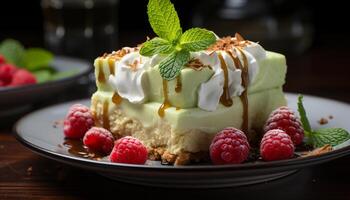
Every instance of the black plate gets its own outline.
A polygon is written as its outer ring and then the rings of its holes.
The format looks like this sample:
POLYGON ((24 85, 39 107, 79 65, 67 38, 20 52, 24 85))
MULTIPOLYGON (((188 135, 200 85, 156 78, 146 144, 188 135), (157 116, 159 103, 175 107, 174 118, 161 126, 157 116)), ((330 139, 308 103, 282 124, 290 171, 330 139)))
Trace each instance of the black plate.
POLYGON ((7 110, 10 106, 12 110, 15 107, 22 106, 30 104, 41 101, 49 97, 57 95, 65 89, 73 84, 80 78, 88 74, 88 73, 92 68, 91 64, 83 60, 79 59, 60 56, 56 56, 51 64, 53 68, 60 72, 71 70, 76 70, 77 72, 68 77, 56 80, 43 83, 36 84, 17 87, 4 87, 0 88, 0 110, 7 110))
MULTIPOLYGON (((290 174, 301 168, 321 163, 350 154, 350 147, 349 142, 344 143, 331 152, 315 157, 297 158, 286 160, 269 162, 249 163, 230 165, 201 165, 179 166, 167 166, 155 161, 148 161, 146 165, 136 165, 111 163, 106 160, 99 161, 78 157, 68 153, 67 148, 63 145, 64 139, 62 128, 53 126, 54 122, 58 120, 63 119, 70 105, 77 103, 89 104, 89 100, 81 100, 57 105, 34 112, 20 119, 15 127, 17 139, 30 149, 48 158, 71 165, 91 170, 102 174, 107 177, 130 183, 164 187, 193 188, 213 188, 243 185, 262 182, 282 177, 290 174)), ((350 112, 350 106, 344 103, 311 96, 304 96, 305 104, 308 111, 312 126, 316 128, 320 126, 317 122, 321 117, 325 117, 331 114, 335 117, 325 126, 338 126, 350 130, 349 118, 350 112)), ((297 96, 292 94, 287 94, 287 98, 291 107, 295 110, 297 96)))

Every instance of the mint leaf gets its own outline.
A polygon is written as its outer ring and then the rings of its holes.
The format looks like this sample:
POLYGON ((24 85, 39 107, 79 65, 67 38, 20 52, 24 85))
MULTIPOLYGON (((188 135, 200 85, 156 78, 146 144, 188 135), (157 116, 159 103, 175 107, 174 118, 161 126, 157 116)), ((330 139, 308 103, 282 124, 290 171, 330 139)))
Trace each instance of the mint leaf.
POLYGON ((345 130, 341 128, 329 128, 319 129, 314 131, 312 130, 303 105, 303 96, 299 94, 298 101, 298 110, 304 131, 307 138, 307 143, 315 147, 313 148, 318 148, 328 144, 328 145, 332 145, 333 147, 346 141, 350 139, 350 134, 345 130))
POLYGON ((163 78, 167 80, 171 80, 175 78, 180 72, 184 65, 188 62, 190 58, 190 54, 188 51, 184 50, 179 50, 181 51, 176 51, 172 53, 162 61, 160 62, 159 67, 160 73, 163 78))
POLYGON ((157 37, 145 42, 140 50, 140 54, 144 56, 152 56, 159 53, 160 54, 168 54, 174 51, 175 48, 174 47, 171 43, 164 39, 157 37))
POLYGON ((179 19, 176 11, 173 4, 168 0, 149 0, 147 8, 148 8, 148 11, 147 11, 150 24, 154 32, 160 37, 169 41, 171 41, 175 40, 182 34, 182 30, 181 28, 179 19))
POLYGON ((73 69, 71 70, 63 71, 54 73, 51 77, 50 80, 56 80, 66 78, 74 75, 78 73, 80 71, 77 69, 73 69))
POLYGON ((183 33, 183 34, 180 39, 180 46, 189 51, 198 51, 206 49, 212 44, 216 42, 216 37, 213 32, 200 28, 192 28, 183 33))
POLYGON ((38 83, 41 83, 49 81, 51 78, 51 72, 48 70, 40 70, 38 71, 32 72, 36 78, 38 83))
POLYGON ((306 112, 303 105, 303 97, 304 96, 300 95, 298 97, 298 110, 300 117, 301 122, 304 129, 307 133, 311 133, 312 131, 309 121, 307 117, 306 112))
POLYGON ((24 52, 25 51, 23 46, 22 45, 22 44, 15 40, 11 39, 7 39, 0 43, 0 54, 4 56, 7 62, 13 64, 17 66, 22 66, 21 63, 24 52))
POLYGON ((29 70, 32 71, 44 68, 45 67, 49 66, 49 65, 53 59, 53 55, 50 52, 40 48, 29 48, 24 52, 22 61, 22 65, 29 70))
POLYGON ((322 129, 319 129, 313 132, 310 138, 310 141, 315 148, 321 147, 327 144, 328 144, 334 147, 335 146, 344 142, 350 139, 350 134, 345 130, 341 128, 326 128, 322 129))

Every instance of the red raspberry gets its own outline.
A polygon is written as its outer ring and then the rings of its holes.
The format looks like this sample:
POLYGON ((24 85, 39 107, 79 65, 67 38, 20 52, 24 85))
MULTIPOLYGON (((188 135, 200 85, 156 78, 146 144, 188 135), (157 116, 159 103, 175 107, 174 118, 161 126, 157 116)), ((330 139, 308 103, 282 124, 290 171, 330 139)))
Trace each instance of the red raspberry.
POLYGON ((4 64, 0 65, 0 81, 2 81, 4 85, 6 85, 10 84, 17 69, 16 67, 10 64, 4 64))
POLYGON ((6 62, 5 57, 1 55, 0 56, 0 65, 7 63, 6 62))
POLYGON ((123 163, 136 164, 143 164, 147 161, 148 153, 146 147, 137 139, 130 136, 126 136, 116 141, 113 149, 110 155, 110 158, 111 162, 123 163))
POLYGON ((250 146, 247 139, 246 135, 240 130, 232 127, 228 127, 218 133, 214 138, 210 146, 210 155, 211 159, 214 164, 234 164, 241 163, 246 160, 249 154, 250 146))
POLYGON ((14 74, 12 78, 12 80, 10 84, 12 86, 18 86, 31 84, 35 84, 37 81, 34 75, 28 71, 23 69, 18 69, 14 74))
POLYGON ((64 133, 67 138, 83 138, 86 132, 93 126, 94 126, 94 120, 92 115, 88 107, 85 106, 80 104, 76 104, 72 106, 71 106, 66 117, 64 121, 64 133))
POLYGON ((294 146, 290 136, 284 131, 279 129, 274 129, 265 133, 262 139, 260 146, 260 153, 264 161, 269 161, 287 159, 292 157, 293 156, 295 147, 294 146))
POLYGON ((294 144, 294 145, 298 145, 302 143, 304 136, 304 131, 301 124, 300 120, 296 117, 293 111, 289 108, 285 106, 282 106, 271 113, 268 120, 267 121, 264 128, 264 132, 266 132, 273 129, 280 129, 286 132, 291 138, 294 144))
POLYGON ((112 134, 107 130, 103 128, 95 127, 93 127, 87 131, 83 139, 83 143, 90 149, 101 152, 107 154, 109 154, 112 150, 114 143, 114 138, 112 134))

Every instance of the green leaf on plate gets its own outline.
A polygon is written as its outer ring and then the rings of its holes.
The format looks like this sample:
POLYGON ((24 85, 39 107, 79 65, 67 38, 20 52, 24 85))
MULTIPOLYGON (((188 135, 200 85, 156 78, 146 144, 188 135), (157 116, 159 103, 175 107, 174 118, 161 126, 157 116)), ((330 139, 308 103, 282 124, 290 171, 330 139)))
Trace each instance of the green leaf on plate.
POLYGON ((13 64, 17 66, 22 66, 21 64, 23 56, 25 52, 24 48, 22 45, 22 44, 15 40, 11 39, 6 39, 0 43, 0 54, 4 56, 7 62, 13 64))
POLYGON ((303 96, 301 95, 298 96, 298 101, 297 106, 298 104, 298 110, 300 117, 300 119, 302 123, 302 125, 305 131, 309 133, 313 131, 312 130, 308 119, 307 116, 305 109, 303 105, 303 96))
POLYGON ((321 147, 328 144, 334 147, 335 146, 344 142, 350 139, 350 134, 345 130, 341 128, 326 128, 322 129, 319 129, 312 132, 311 139, 312 143, 315 148, 320 147, 321 147))
POLYGON ((77 69, 74 69, 65 71, 57 72, 52 75, 50 80, 56 80, 66 78, 74 75, 78 73, 80 71, 77 69))
POLYGON ((28 48, 24 53, 23 55, 22 64, 24 67, 31 71, 38 70, 47 67, 51 62, 53 58, 53 54, 48 51, 40 48, 28 48))
POLYGON ((50 80, 51 80, 51 76, 52 76, 51 72, 48 70, 41 70, 37 71, 33 72, 33 73, 36 78, 38 83, 41 83, 46 82, 50 80))

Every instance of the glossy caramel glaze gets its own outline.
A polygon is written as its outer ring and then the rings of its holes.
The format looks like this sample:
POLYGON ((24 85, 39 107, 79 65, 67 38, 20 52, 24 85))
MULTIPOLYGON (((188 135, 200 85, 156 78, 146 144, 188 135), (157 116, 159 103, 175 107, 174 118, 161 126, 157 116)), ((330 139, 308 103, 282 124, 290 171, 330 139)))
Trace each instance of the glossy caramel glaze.
POLYGON ((101 83, 105 83, 106 81, 105 75, 103 69, 103 60, 101 59, 99 59, 98 64, 98 81, 101 83))
POLYGON ((168 98, 168 81, 163 79, 163 93, 164 99, 163 103, 158 110, 158 114, 160 117, 164 117, 165 115, 165 110, 170 107, 171 107, 171 105, 168 98))
POLYGON ((115 91, 112 97, 112 102, 117 105, 119 105, 122 101, 122 97, 116 92, 115 91))
POLYGON ((103 128, 104 128, 108 130, 110 129, 109 116, 109 101, 107 100, 105 100, 103 104, 103 128))
POLYGON ((233 102, 231 98, 229 93, 228 82, 228 69, 223 57, 220 52, 218 55, 218 56, 220 60, 221 67, 224 73, 224 80, 223 93, 220 98, 220 102, 225 106, 228 107, 232 106, 233 102))
POLYGON ((108 62, 109 70, 111 75, 115 75, 115 60, 113 59, 109 59, 108 62))
POLYGON ((176 83, 175 92, 180 93, 182 89, 181 74, 179 74, 176 78, 176 83))

